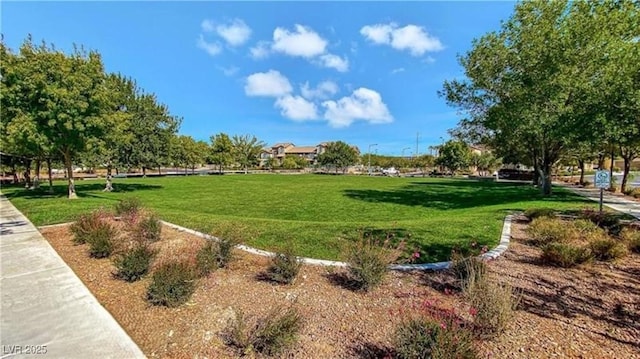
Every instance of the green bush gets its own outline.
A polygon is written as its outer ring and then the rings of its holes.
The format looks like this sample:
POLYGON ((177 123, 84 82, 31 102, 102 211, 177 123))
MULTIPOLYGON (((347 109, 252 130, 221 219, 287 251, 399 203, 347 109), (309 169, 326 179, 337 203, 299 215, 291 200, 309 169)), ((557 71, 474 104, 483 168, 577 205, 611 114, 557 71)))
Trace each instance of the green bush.
POLYGON ((542 217, 555 218, 556 216, 556 211, 552 208, 530 208, 530 209, 525 210, 524 215, 531 220, 542 217))
POLYGON ((533 220, 527 229, 527 232, 530 236, 534 244, 539 245, 543 245, 554 242, 565 243, 576 239, 577 235, 575 228, 567 222, 556 218, 551 218, 541 217, 533 220))
POLYGON ((117 232, 113 226, 107 222, 100 222, 87 236, 86 242, 89 244, 89 253, 91 257, 98 258, 105 258, 110 256, 115 249, 115 239, 117 232))
POLYGON ((115 208, 116 215, 126 217, 133 216, 137 214, 142 208, 142 204, 139 198, 132 197, 122 199, 116 203, 115 208))
POLYGON ((624 242, 605 236, 602 238, 593 240, 589 244, 591 251, 596 259, 602 261, 612 261, 624 257, 628 254, 628 249, 624 242))
POLYGON ((636 187, 638 188, 633 188, 625 190, 624 193, 625 195, 634 197, 635 198, 640 198, 640 187, 636 187))
POLYGON ((279 355, 289 348, 297 341, 298 335, 303 323, 302 317, 298 310, 294 307, 290 307, 286 309, 277 308, 269 313, 266 317, 259 319, 252 325, 249 324, 242 312, 238 312, 235 319, 231 323, 228 332, 229 334, 227 339, 228 343, 242 350, 243 354, 250 354, 255 351, 265 355, 279 355))
POLYGON ((351 247, 347 254, 347 260, 349 276, 356 289, 367 291, 371 290, 382 282, 388 270, 389 265, 395 261, 399 255, 387 244, 378 245, 372 238, 361 237, 354 246, 351 247))
POLYGON ((627 245, 630 250, 637 253, 640 253, 640 230, 636 230, 629 228, 625 228, 620 232, 620 237, 627 245))
POLYGON ((228 237, 224 238, 220 238, 217 242, 217 266, 220 268, 226 268, 231 261, 235 258, 233 250, 239 244, 238 240, 234 237, 228 237))
POLYGON ((464 286, 464 295, 472 309, 473 322, 475 331, 482 337, 487 338, 494 337, 504 332, 509 324, 513 319, 515 310, 518 303, 518 298, 514 295, 512 287, 507 284, 501 284, 490 281, 486 275, 480 279, 468 284, 464 286))
POLYGON ((188 301, 195 290, 196 282, 195 269, 187 263, 179 262, 169 262, 156 269, 152 276, 152 280, 147 291, 147 298, 150 303, 156 305, 164 305, 170 307, 175 307, 188 301))
POLYGON ((137 223, 134 230, 135 236, 137 239, 143 242, 149 242, 151 243, 159 241, 161 237, 162 224, 158 218, 154 213, 150 215, 145 217, 137 223))
POLYGON ((270 266, 267 271, 267 274, 270 279, 276 282, 287 284, 293 283, 300 270, 302 263, 300 259, 296 256, 289 247, 282 252, 277 253, 272 257, 270 266))
POLYGON ((461 359, 468 359, 477 358, 477 353, 473 345, 473 336, 471 331, 461 326, 456 318, 440 318, 439 320, 430 318, 413 318, 404 321, 399 325, 395 331, 394 340, 394 347, 397 358, 406 359, 422 358, 443 359, 448 359, 452 358, 461 359))
POLYGON ((586 262, 592 259, 593 255, 588 247, 578 246, 573 244, 553 242, 547 244, 542 247, 542 260, 548 263, 566 268, 572 267, 586 262))
POLYGON ((199 276, 203 277, 207 276, 218 268, 218 247, 216 243, 212 240, 207 240, 206 244, 197 252, 196 257, 197 268, 199 276))
POLYGON ((91 212, 87 214, 80 215, 74 223, 70 226, 70 230, 73 235, 72 242, 79 245, 86 243, 95 231, 102 226, 108 213, 106 213, 100 210, 96 210, 91 212))
POLYGON ((114 259, 114 264, 117 270, 116 276, 128 282, 133 282, 143 277, 149 270, 150 265, 155 253, 155 252, 145 245, 140 245, 120 255, 114 259))

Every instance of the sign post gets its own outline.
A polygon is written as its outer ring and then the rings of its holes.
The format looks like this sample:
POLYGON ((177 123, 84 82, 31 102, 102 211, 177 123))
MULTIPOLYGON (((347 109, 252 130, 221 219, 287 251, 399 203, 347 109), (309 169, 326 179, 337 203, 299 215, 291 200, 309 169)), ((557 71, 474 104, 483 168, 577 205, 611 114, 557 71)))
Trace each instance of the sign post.
POLYGON ((600 189, 600 193, 599 210, 602 214, 603 206, 603 192, 605 188, 609 188, 611 184, 611 180, 609 172, 605 170, 598 170, 595 174, 594 183, 595 187, 600 189))

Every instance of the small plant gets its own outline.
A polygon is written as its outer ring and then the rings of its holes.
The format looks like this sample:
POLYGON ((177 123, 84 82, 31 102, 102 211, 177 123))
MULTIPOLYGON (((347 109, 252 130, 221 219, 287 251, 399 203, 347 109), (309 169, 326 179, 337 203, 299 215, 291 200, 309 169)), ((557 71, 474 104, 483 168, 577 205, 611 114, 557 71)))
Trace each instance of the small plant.
POLYGON ((170 307, 175 307, 188 301, 195 289, 195 268, 183 262, 167 262, 156 269, 152 276, 152 280, 147 291, 147 298, 150 303, 156 305, 164 305, 170 307))
POLYGON ((115 208, 115 212, 117 216, 125 217, 131 217, 136 215, 142 208, 142 203, 138 198, 134 197, 131 197, 122 199, 116 203, 115 208))
POLYGON ((69 227, 73 235, 73 243, 78 245, 86 243, 96 229, 100 228, 103 224, 107 215, 104 211, 99 210, 93 211, 87 214, 80 215, 76 221, 69 227))
MULTIPOLYGON (((364 291, 368 291, 380 284, 383 280, 388 270, 388 266, 395 261, 399 257, 402 250, 391 247, 389 238, 381 244, 377 244, 375 240, 371 237, 366 237, 361 234, 360 238, 354 246, 352 246, 347 254, 349 276, 356 288, 364 291)), ((404 245, 402 241, 399 246, 404 245)))
POLYGON ((143 277, 149 270, 150 264, 155 254, 155 252, 145 245, 140 245, 120 255, 114 259, 114 264, 117 270, 116 276, 128 282, 133 282, 143 277))
POLYGON ((524 215, 531 220, 542 217, 553 218, 557 217, 556 216, 556 212, 554 209, 550 208, 530 208, 530 209, 525 210, 524 215))
POLYGON ((633 188, 625 190, 624 193, 625 195, 630 196, 636 198, 640 198, 640 187, 635 187, 637 188, 633 188))
POLYGON ((89 253, 91 257, 98 258, 105 258, 110 256, 115 249, 115 239, 117 232, 115 228, 108 222, 100 222, 87 236, 86 242, 89 244, 89 253))
POLYGON ((155 214, 150 214, 152 215, 147 216, 142 219, 135 225, 134 234, 137 239, 142 242, 152 243, 157 241, 161 239, 161 234, 162 224, 158 218, 155 214))
POLYGON ((485 338, 491 338, 503 333, 514 316, 514 312, 518 303, 518 299, 514 295, 512 287, 507 284, 503 284, 495 283, 485 276, 475 282, 465 285, 464 295, 471 307, 470 313, 472 314, 476 333, 485 338))
POLYGON ((271 264, 267 271, 267 276, 272 280, 276 282, 287 284, 293 283, 300 270, 302 263, 300 259, 296 257, 291 248, 286 248, 283 252, 279 252, 274 255, 271 260, 271 264))
POLYGON ((595 233, 600 233, 604 234, 602 229, 595 224, 591 221, 586 219, 577 219, 569 223, 576 229, 576 230, 580 237, 587 237, 595 233))
POLYGON ((198 272, 199 276, 204 277, 208 276, 212 272, 218 268, 218 245, 212 240, 208 240, 202 248, 197 252, 196 256, 196 260, 198 272))
POLYGON ((637 253, 640 253, 640 230, 636 230, 629 228, 625 228, 620 232, 620 237, 627 245, 630 250, 637 253))
POLYGON ((229 237, 227 238, 220 238, 217 242, 217 264, 219 268, 226 268, 229 264, 234 258, 233 249, 240 243, 233 237, 229 237))
POLYGON ((257 320, 251 325, 244 316, 242 312, 238 312, 235 319, 231 322, 227 340, 229 344, 242 350, 244 354, 249 354, 255 351, 265 355, 276 355, 281 354, 295 343, 303 322, 302 317, 298 310, 294 307, 290 307, 286 309, 277 308, 264 317, 257 320))
POLYGON ((593 240, 589 244, 591 251, 596 259, 602 261, 612 261, 624 257, 628 254, 628 249, 625 243, 607 236, 605 236, 602 238, 593 240))
POLYGON ((464 256, 457 251, 452 252, 450 270, 457 279, 462 289, 468 286, 472 286, 475 283, 483 280, 486 275, 487 269, 486 263, 480 258, 474 255, 464 256))
POLYGON ((556 242, 565 243, 574 240, 577 236, 576 229, 565 221, 555 218, 548 218, 542 217, 533 220, 527 229, 527 231, 535 245, 545 245, 549 243, 556 242))
POLYGON ((591 260, 593 256, 590 249, 587 247, 566 243, 553 242, 545 245, 542 248, 542 260, 551 264, 566 268, 573 267, 591 260))
POLYGON ((477 353, 473 345, 473 333, 463 325, 461 319, 457 317, 452 310, 441 310, 427 307, 428 314, 403 320, 395 330, 394 340, 394 347, 397 357, 402 359, 419 358, 447 359, 452 358, 468 359, 477 358, 477 353))

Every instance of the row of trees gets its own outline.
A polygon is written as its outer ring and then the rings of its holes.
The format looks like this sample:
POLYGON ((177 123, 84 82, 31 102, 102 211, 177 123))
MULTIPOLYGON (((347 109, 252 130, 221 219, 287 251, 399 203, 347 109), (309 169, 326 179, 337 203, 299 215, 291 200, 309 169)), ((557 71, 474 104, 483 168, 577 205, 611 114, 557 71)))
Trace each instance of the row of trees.
POLYGON ((632 160, 640 156, 640 4, 630 1, 530 1, 517 4, 511 18, 502 25, 499 31, 491 32, 474 41, 471 50, 459 59, 467 79, 446 81, 441 94, 449 104, 459 108, 466 116, 452 132, 455 137, 469 142, 486 144, 507 162, 529 165, 535 168, 536 181, 544 194, 551 194, 551 175, 553 166, 563 159, 574 159, 584 171, 584 164, 594 159, 602 166, 605 156, 613 158, 620 156, 624 161, 622 187, 624 191, 632 160))

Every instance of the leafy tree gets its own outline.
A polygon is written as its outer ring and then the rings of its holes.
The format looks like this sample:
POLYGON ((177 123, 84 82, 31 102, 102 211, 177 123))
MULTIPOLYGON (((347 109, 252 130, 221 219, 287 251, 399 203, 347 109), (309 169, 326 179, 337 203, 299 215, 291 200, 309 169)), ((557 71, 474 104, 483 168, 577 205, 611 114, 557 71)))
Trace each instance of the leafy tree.
POLYGON ((324 166, 334 166, 337 172, 340 167, 344 173, 348 167, 357 163, 359 158, 357 151, 346 143, 342 141, 336 141, 328 143, 324 153, 320 154, 318 157, 318 162, 324 166))
POLYGON ((222 172, 225 166, 227 166, 231 163, 233 159, 232 154, 233 148, 233 144, 231 140, 227 134, 223 133, 220 133, 210 137, 211 142, 210 159, 211 163, 219 166, 219 172, 222 172))
MULTIPOLYGON (((501 152, 506 150, 517 148, 519 153, 526 151, 540 179, 543 194, 551 194, 551 171, 554 165, 569 148, 599 134, 610 149, 625 131, 620 120, 614 120, 615 108, 627 107, 629 114, 637 110, 637 97, 638 31, 638 7, 631 2, 589 1, 579 2, 555 1, 551 2, 526 2, 517 4, 514 15, 496 32, 492 32, 473 42, 473 47, 460 61, 465 70, 466 80, 446 81, 442 93, 449 103, 462 109, 468 116, 459 125, 458 132, 469 139, 478 139, 501 152), (621 77, 615 71, 620 66, 627 66, 623 72, 625 80, 618 82, 612 79, 621 77)), ((628 123, 629 116, 623 116, 628 123)))
POLYGON ((474 166, 480 175, 487 175, 491 173, 500 167, 501 163, 500 159, 495 156, 490 152, 484 152, 479 154, 477 153, 472 153, 470 159, 470 165, 474 166))
POLYGON ((286 155, 283 161, 282 166, 283 168, 288 169, 299 169, 304 168, 309 165, 307 160, 306 160, 302 157, 294 155, 286 155))
POLYGON ((233 148, 232 153, 235 160, 244 170, 245 174, 248 173, 248 167, 257 165, 259 161, 259 156, 263 148, 266 144, 255 137, 256 136, 246 135, 234 135, 231 140, 233 148))
POLYGON ((450 140, 441 146, 438 158, 435 159, 436 164, 443 166, 450 170, 452 174, 461 169, 469 166, 471 154, 468 146, 463 142, 450 140))

